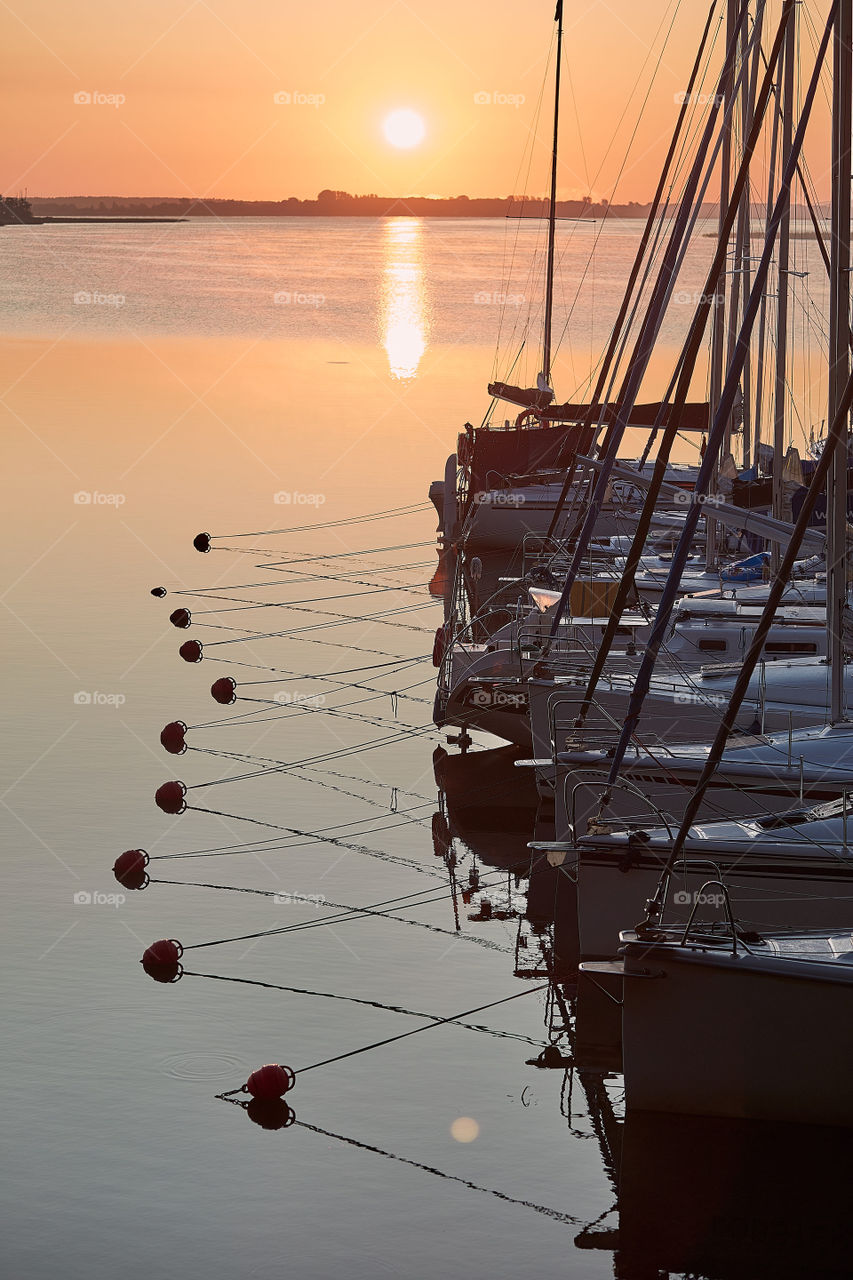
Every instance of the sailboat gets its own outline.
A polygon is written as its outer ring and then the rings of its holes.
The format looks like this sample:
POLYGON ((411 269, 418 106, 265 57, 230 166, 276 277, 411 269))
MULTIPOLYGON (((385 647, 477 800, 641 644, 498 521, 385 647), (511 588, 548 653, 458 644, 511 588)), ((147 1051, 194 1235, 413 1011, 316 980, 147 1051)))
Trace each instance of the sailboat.
POLYGON ((693 928, 658 943, 628 934, 624 936, 623 1055, 627 1106, 638 1111, 657 1111, 853 1127, 853 1094, 848 1083, 853 1056, 853 1025, 847 1015, 853 993, 853 937, 849 928, 841 934, 810 932, 725 939, 693 928))
MULTIPOLYGON (((447 684, 441 722, 469 729, 477 728, 525 747, 534 744, 537 760, 553 765, 556 752, 566 750, 567 742, 558 743, 554 707, 578 702, 606 626, 606 616, 594 617, 596 595, 587 589, 589 603, 582 613, 561 618, 556 639, 549 641, 553 592, 540 588, 529 589, 533 605, 483 640, 462 633, 443 662, 442 679, 447 684), (548 664, 541 660, 541 648, 548 641, 548 664)), ((668 702, 654 703, 653 733, 671 735, 679 721, 684 722, 684 705, 703 704, 702 685, 708 688, 708 725, 714 727, 722 697, 720 683, 744 656, 761 611, 754 606, 743 606, 738 598, 686 598, 680 602, 662 658, 657 688, 667 679, 668 702)), ((764 720, 788 716, 797 701, 788 664, 792 659, 825 653, 825 607, 794 604, 781 608, 765 645, 764 662, 786 664, 784 706, 777 709, 765 695, 764 720)), ((614 729, 619 723, 619 702, 626 703, 651 625, 645 613, 633 609, 620 617, 618 643, 609 651, 607 675, 598 692, 598 708, 607 707, 614 729)), ((806 688, 803 715, 809 724, 824 701, 823 681, 818 681, 812 701, 806 688)), ((687 734, 694 734, 698 723, 691 717, 687 734)))
MULTIPOLYGON (((682 108, 615 326, 589 401, 556 403, 553 385, 553 318, 563 26, 563 0, 558 0, 555 13, 556 54, 541 368, 534 387, 520 387, 501 380, 489 383, 490 409, 479 428, 466 423, 448 463, 444 482, 433 482, 432 499, 443 506, 445 529, 451 507, 455 508, 454 535, 470 556, 491 552, 515 553, 526 537, 549 543, 586 486, 586 475, 577 462, 587 452, 602 429, 610 430, 623 411, 630 427, 655 429, 671 420, 670 410, 664 403, 622 404, 605 396, 646 249, 662 201, 687 114, 682 108), (489 419, 499 402, 514 406, 516 417, 493 426, 489 419), (455 483, 448 484, 450 473, 459 470, 455 483)), ((636 494, 620 493, 618 486, 607 503, 599 528, 602 533, 616 532, 615 514, 637 509, 636 494)), ((679 430, 700 433, 708 431, 708 403, 693 402, 682 405, 678 417, 679 430)), ((688 495, 696 468, 675 464, 668 477, 688 495)), ((710 18, 690 81, 691 88, 697 76, 710 26, 710 18)), ((678 513, 678 502, 663 504, 678 513)))
MULTIPOLYGON (((760 908, 770 927, 750 930, 733 890, 742 864, 717 865, 718 842, 712 836, 699 856, 688 845, 702 832, 690 825, 724 751, 741 682, 733 690, 731 702, 673 840, 660 883, 641 925, 622 934, 623 1002, 622 1028, 627 1107, 716 1116, 853 1126, 853 1096, 848 1086, 853 1043, 848 1011, 853 983, 853 877, 839 885, 832 870, 826 875, 821 906, 834 919, 817 922, 818 896, 792 884, 782 907, 782 871, 768 881, 760 908), (675 874, 700 870, 699 857, 710 872, 698 894, 714 893, 723 918, 706 923, 700 901, 693 902, 686 925, 675 930, 666 919, 666 905, 675 874)), ((843 722, 844 639, 841 622, 846 604, 846 455, 853 386, 850 359, 849 303, 853 65, 853 13, 849 4, 833 3, 818 56, 822 57, 832 32, 834 49, 833 103, 832 294, 830 341, 830 408, 832 421, 822 468, 828 483, 828 602, 830 705, 833 726, 843 722)), ((798 858, 778 861, 795 872, 821 861, 842 868, 847 860, 847 789, 838 802, 818 810, 777 815, 777 846, 804 846, 798 858)), ((746 861, 763 836, 752 831, 730 841, 732 851, 746 861)), ((767 609, 778 594, 781 565, 767 609)), ((758 819, 758 826, 771 827, 772 819, 758 819)))
MULTIPOLYGON (((441 580, 446 583, 444 649, 476 618, 481 630, 491 625, 488 617, 481 618, 483 601, 492 600, 495 609, 517 595, 516 584, 528 556, 537 562, 561 554, 567 534, 587 500, 593 476, 586 459, 598 436, 642 426, 655 433, 668 426, 697 433, 708 430, 708 402, 683 402, 676 412, 667 401, 645 404, 638 402, 639 382, 624 382, 618 395, 611 388, 632 319, 630 313, 643 285, 641 275, 652 235, 666 211, 666 189, 686 127, 686 103, 681 111, 612 333, 588 401, 557 403, 553 386, 553 327, 560 95, 563 35, 563 0, 556 8, 556 61, 541 368, 534 387, 519 387, 500 380, 489 384, 491 405, 480 427, 467 423, 445 467, 444 479, 432 482, 429 495, 438 512, 441 580), (499 402, 511 404, 518 413, 500 425, 490 420, 499 402), (512 562, 517 572, 506 580, 507 562, 512 562)), ((626 462, 623 475, 610 485, 595 521, 600 538, 618 534, 625 520, 638 517, 642 503, 642 489, 632 483, 633 468, 626 462)), ((661 515, 677 519, 689 500, 697 467, 673 462, 666 471, 671 490, 659 502, 661 515)), ((662 295, 673 288, 675 277, 670 269, 666 286, 660 284, 655 323, 660 324, 662 295)), ((689 84, 695 84, 710 29, 710 16, 689 84)), ((670 268, 678 255, 672 247, 670 268)))
MULTIPOLYGON (((673 673, 651 675, 651 664, 623 663, 613 638, 633 632, 627 646, 628 657, 638 654, 643 622, 625 614, 628 593, 657 598, 670 591, 661 626, 665 625, 678 591, 724 585, 720 568, 688 575, 698 520, 711 512, 693 502, 676 517, 661 512, 661 502, 685 496, 685 489, 668 483, 671 450, 710 308, 699 308, 677 368, 681 370, 656 415, 654 431, 664 430, 664 440, 649 478, 616 462, 618 444, 633 420, 636 398, 701 198, 715 122, 713 113, 704 131, 669 238, 650 303, 618 396, 601 408, 596 428, 605 431, 596 459, 576 452, 573 460, 589 469, 588 500, 578 513, 572 542, 560 544, 568 565, 562 590, 548 599, 548 586, 537 585, 531 596, 540 613, 550 612, 547 632, 522 601, 513 605, 508 595, 527 584, 525 546, 518 572, 498 579, 504 594, 485 582, 484 566, 444 507, 444 539, 457 556, 456 590, 446 603, 446 620, 435 642, 439 677, 434 716, 436 724, 480 728, 523 746, 532 740, 524 721, 531 719, 534 748, 541 743, 550 722, 554 694, 564 703, 586 684, 584 668, 591 669, 604 714, 617 724, 622 721, 637 669, 646 671, 656 733, 669 732, 684 716, 684 704, 695 704, 693 726, 711 736, 727 696, 727 670, 719 662, 694 678, 696 663, 677 658, 673 673), (645 496, 627 561, 596 577, 580 578, 579 572, 595 554, 595 537, 615 483, 624 483, 645 496), (679 531, 679 571, 662 582, 663 563, 649 573, 643 563, 644 545, 661 518, 679 531), (573 624, 567 674, 565 621, 573 624), (622 582, 613 580, 621 567, 622 582)), ((788 667, 783 697, 766 696, 764 676, 758 679, 762 729, 789 728, 792 705, 797 727, 811 722, 824 704, 823 671, 805 662, 788 667)), ((761 108, 726 211, 727 235, 722 237, 702 296, 711 297, 725 271, 727 238, 738 214, 761 119, 770 99, 774 79, 769 67, 759 95, 761 108)), ((712 525, 718 548, 717 525, 754 531, 784 547, 793 527, 780 518, 738 508, 714 498, 712 525)), ((541 416, 550 411, 550 300, 553 294, 553 246, 558 106, 557 97, 552 168, 548 280, 543 368, 536 390, 523 393, 541 416)), ((785 638, 773 636, 769 656, 822 655, 807 626, 802 638, 791 628, 785 638)), ((730 33, 720 85, 732 80, 739 31, 730 33)), ((726 419, 739 392, 739 374, 726 385, 726 419)), ((561 504, 575 484, 576 469, 570 465, 564 475, 561 504)), ((716 638, 719 653, 736 648, 738 636, 716 638)), ((658 628, 654 655, 670 643, 658 628)), ((803 549, 812 555, 824 545, 820 536, 803 549)), ((620 323, 618 319, 604 363, 608 365, 620 323)), ((782 35, 777 35, 772 58, 779 57, 782 35)), ((816 600, 824 589, 813 581, 811 595, 816 600)), ((711 338, 720 350, 716 321, 711 338)), ((784 683, 779 673, 771 682, 775 688, 784 683)), ((740 618, 740 644, 747 642, 740 618)))

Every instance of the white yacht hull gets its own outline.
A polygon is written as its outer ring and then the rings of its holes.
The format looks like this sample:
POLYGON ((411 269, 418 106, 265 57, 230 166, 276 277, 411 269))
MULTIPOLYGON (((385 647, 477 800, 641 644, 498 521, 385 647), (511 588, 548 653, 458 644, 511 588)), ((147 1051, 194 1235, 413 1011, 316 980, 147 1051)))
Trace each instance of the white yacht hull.
MULTIPOLYGON (((761 932, 789 928, 842 929, 853 917, 853 856, 838 857, 816 846, 813 850, 746 852, 742 849, 696 848, 694 842, 686 856, 697 861, 695 869, 673 877, 667 908, 667 920, 686 923, 704 883, 720 877, 728 886, 733 914, 744 928, 761 932)), ((579 950, 583 959, 608 959, 617 953, 620 933, 635 926, 646 914, 646 902, 654 897, 667 856, 663 849, 638 848, 620 853, 581 847, 577 860, 579 950)), ((709 890, 701 902, 701 914, 719 917, 722 901, 719 891, 709 890)))
POLYGON ((633 940, 626 948, 623 1014, 623 1061, 628 1110, 853 1126, 853 1018, 853 966, 793 960, 776 956, 712 951, 675 945, 655 946, 633 940))

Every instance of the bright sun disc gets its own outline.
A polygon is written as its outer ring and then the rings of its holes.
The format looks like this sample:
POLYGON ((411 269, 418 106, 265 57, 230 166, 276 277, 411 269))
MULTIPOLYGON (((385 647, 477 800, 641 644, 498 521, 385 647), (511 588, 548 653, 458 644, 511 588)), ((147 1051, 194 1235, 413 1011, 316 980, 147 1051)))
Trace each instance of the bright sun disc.
POLYGON ((411 109, 400 109, 391 113, 383 122, 383 130, 386 140, 392 145, 398 148, 406 149, 416 146, 423 140, 426 130, 424 122, 420 115, 411 109))

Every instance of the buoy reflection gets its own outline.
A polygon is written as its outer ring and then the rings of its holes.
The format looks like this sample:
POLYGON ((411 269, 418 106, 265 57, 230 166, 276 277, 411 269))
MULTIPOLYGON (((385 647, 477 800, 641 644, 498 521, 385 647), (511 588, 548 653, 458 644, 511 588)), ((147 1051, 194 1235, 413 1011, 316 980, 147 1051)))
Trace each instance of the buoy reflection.
POLYGON ((241 1104, 251 1120, 260 1127, 270 1131, 290 1127, 296 1122, 296 1115, 292 1108, 282 1099, 262 1099, 254 1098, 250 1101, 241 1104))
POLYGON ((381 333, 392 376, 400 380, 412 379, 415 375, 427 346, 428 329, 423 266, 422 222, 418 219, 401 218, 388 220, 385 225, 384 268, 382 288, 381 333))

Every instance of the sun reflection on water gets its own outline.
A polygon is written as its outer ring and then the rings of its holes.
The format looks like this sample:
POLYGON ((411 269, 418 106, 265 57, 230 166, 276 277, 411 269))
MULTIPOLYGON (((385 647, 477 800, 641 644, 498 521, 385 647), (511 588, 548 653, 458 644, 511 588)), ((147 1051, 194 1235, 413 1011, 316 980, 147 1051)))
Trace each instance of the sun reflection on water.
POLYGON ((382 287, 381 333, 392 376, 400 380, 410 379, 415 376, 427 346, 428 329, 423 271, 423 250, 422 223, 420 219, 400 218, 387 220, 384 227, 384 267, 382 287))

